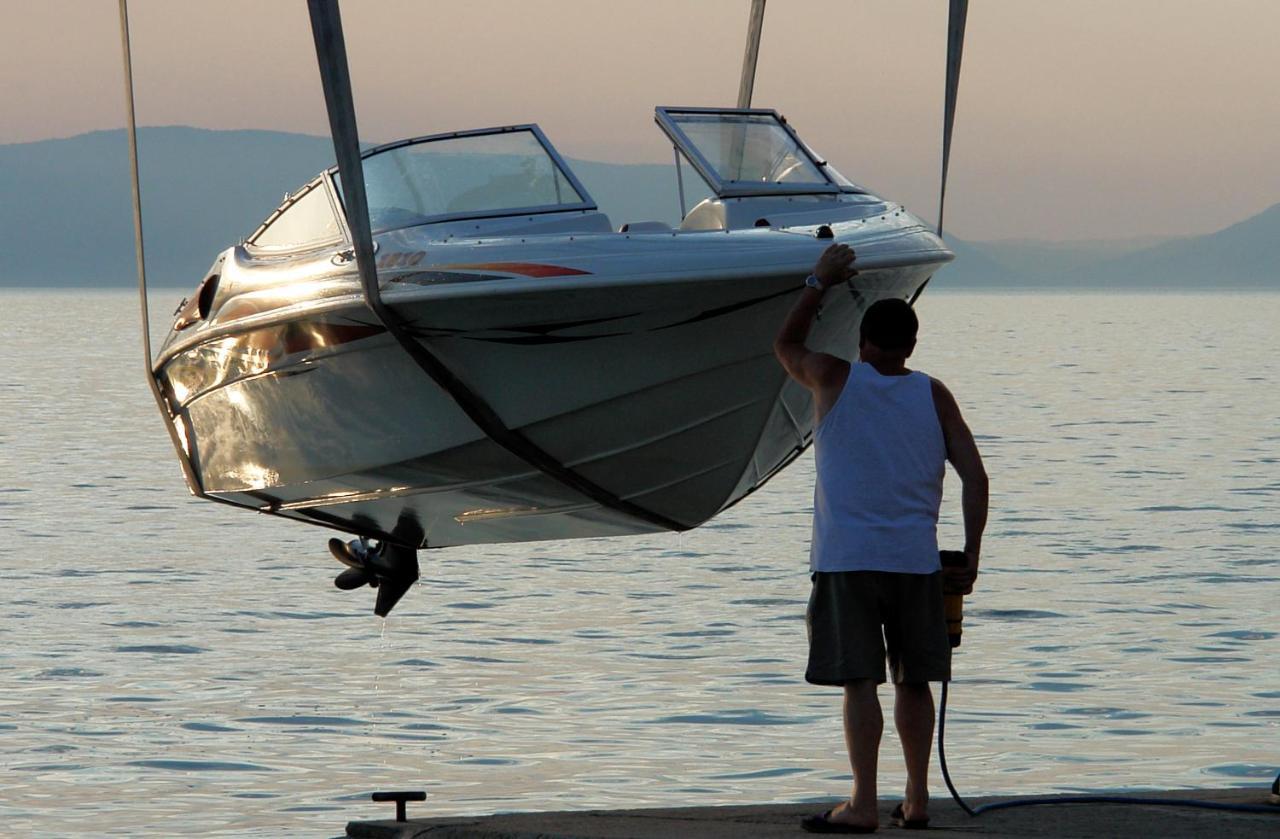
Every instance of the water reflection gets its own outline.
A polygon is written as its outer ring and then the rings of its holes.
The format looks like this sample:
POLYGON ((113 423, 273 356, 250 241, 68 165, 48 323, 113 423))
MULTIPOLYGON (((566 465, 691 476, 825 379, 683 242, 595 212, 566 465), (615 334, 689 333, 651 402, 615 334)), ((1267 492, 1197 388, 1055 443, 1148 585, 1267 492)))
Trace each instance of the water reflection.
MULTIPOLYGON (((0 808, 12 832, 177 834, 213 831, 334 835, 347 819, 383 815, 364 799, 372 788, 426 788, 430 813, 808 800, 835 795, 848 778, 834 694, 802 683, 811 461, 805 459, 710 526, 682 535, 425 553, 423 575, 384 630, 363 599, 333 590, 323 532, 189 500, 137 365, 131 296, 6 293, 5 382, 0 382, 0 522, 4 524, 0 736, 6 758, 0 808), (51 344, 38 313, 62 311, 68 332, 51 344)), ((1112 326, 1092 324, 1097 297, 950 296, 931 292, 922 299, 921 366, 949 382, 983 441, 996 492, 986 568, 969 606, 948 721, 950 765, 959 785, 972 794, 1260 783, 1273 771, 1279 681, 1276 626, 1280 434, 1273 429, 1280 367, 1266 325, 1280 322, 1280 297, 1107 297, 1112 326), (1205 371, 1222 352, 1262 382, 1205 371), (1212 352, 1194 334, 1209 330, 1221 339, 1212 352)), ((943 543, 960 539, 958 503, 947 501, 943 543)), ((903 777, 889 732, 883 770, 903 777)))

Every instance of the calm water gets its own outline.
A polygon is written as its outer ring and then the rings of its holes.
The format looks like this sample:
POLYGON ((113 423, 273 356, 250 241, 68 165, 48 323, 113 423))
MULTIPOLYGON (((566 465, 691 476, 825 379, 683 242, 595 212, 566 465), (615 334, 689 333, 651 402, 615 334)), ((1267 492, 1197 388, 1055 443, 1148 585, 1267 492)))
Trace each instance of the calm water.
MULTIPOLYGON (((127 293, 0 292, 0 297, 0 759, 0 819, 10 832, 339 834, 347 819, 390 816, 366 800, 371 789, 425 788, 430 799, 410 812, 441 815, 505 810, 792 801, 840 795, 849 779, 838 723, 839 693, 802 682, 812 459, 804 459, 716 522, 685 535, 452 550, 424 555, 424 577, 384 627, 370 612, 371 594, 336 591, 324 531, 190 499, 140 372, 134 299, 127 293)), ((1268 784, 1280 759, 1280 566, 1280 295, 1169 296, 929 294, 920 303, 924 327, 917 365, 948 381, 980 437, 994 486, 984 571, 969 605, 947 727, 950 767, 961 790, 975 794, 1268 784)), ((891 795, 904 777, 891 733, 881 761, 891 795)), ((945 543, 959 545, 958 503, 944 509, 945 543)))

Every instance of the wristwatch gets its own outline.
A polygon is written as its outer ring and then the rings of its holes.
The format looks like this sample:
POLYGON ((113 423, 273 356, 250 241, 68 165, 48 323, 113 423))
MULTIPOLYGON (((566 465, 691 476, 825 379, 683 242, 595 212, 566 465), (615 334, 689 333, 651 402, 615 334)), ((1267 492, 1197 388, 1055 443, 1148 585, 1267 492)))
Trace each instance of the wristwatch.
POLYGON ((816 289, 823 292, 825 288, 815 274, 809 274, 805 280, 805 286, 816 289))

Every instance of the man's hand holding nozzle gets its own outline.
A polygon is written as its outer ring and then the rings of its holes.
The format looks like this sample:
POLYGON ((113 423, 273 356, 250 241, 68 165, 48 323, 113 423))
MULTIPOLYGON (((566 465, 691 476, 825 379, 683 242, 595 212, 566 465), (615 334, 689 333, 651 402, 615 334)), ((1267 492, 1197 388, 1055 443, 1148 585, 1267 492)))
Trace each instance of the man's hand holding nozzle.
POLYGON ((853 248, 845 244, 833 244, 824 251, 816 264, 813 272, 824 290, 836 284, 847 281, 859 273, 853 266, 856 257, 853 248))
MULTIPOLYGON (((975 549, 966 548, 963 552, 964 564, 959 564, 959 556, 954 556, 954 564, 944 565, 944 589, 947 594, 971 595, 978 572, 979 552, 975 549)), ((957 555, 961 552, 948 552, 957 555)))

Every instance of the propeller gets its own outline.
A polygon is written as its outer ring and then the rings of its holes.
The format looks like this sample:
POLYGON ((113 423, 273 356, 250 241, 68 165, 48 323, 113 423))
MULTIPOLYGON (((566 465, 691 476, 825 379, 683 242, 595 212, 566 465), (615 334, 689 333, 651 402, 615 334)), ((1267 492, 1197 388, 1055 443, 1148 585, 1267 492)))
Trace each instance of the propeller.
POLYGON ((344 590, 354 590, 367 585, 377 590, 374 613, 385 618, 419 577, 419 568, 416 549, 389 542, 375 543, 363 537, 345 542, 338 538, 329 539, 329 552, 346 567, 335 579, 335 587, 344 590))
POLYGON ((335 578, 335 586, 342 590, 352 590, 368 585, 376 588, 378 584, 377 578, 367 567, 366 558, 372 549, 368 540, 361 538, 347 542, 337 538, 331 538, 328 544, 331 555, 348 567, 335 578))

